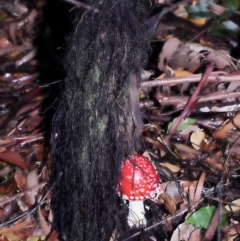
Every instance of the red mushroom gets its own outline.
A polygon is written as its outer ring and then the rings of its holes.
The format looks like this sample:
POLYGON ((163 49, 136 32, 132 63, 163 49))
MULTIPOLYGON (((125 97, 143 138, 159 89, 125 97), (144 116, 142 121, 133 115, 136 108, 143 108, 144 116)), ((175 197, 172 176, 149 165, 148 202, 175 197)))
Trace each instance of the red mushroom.
POLYGON ((128 158, 123 161, 121 167, 121 172, 118 181, 119 181, 118 192, 120 196, 124 199, 129 201, 129 206, 128 223, 130 227, 135 226, 137 227, 146 225, 145 212, 143 200, 154 198, 156 194, 159 183, 159 177, 155 167, 153 165, 147 158, 141 155, 137 154, 133 154, 128 158))

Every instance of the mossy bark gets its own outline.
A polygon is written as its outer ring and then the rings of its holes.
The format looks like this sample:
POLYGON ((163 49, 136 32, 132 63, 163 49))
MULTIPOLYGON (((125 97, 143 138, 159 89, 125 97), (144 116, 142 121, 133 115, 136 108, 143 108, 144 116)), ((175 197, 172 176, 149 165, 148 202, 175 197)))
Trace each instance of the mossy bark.
POLYGON ((121 160, 138 149, 141 124, 141 119, 136 90, 140 72, 148 57, 149 43, 147 16, 150 5, 148 0, 100 0, 91 0, 83 2, 99 10, 97 13, 93 11, 79 11, 76 17, 75 28, 67 52, 65 62, 66 77, 62 94, 53 120, 52 143, 53 172, 52 179, 54 183, 52 199, 52 206, 54 214, 54 226, 60 234, 61 240, 72 241, 108 241, 116 225, 115 221, 118 214, 118 206, 116 188, 116 182, 120 169, 121 160))

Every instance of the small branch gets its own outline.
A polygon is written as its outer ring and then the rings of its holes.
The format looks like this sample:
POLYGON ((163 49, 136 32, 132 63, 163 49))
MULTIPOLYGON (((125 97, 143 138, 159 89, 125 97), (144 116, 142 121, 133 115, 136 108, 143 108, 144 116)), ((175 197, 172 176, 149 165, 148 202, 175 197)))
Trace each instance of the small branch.
POLYGON ((15 195, 10 198, 0 198, 0 207, 1 207, 9 203, 17 198, 21 197, 25 195, 41 188, 47 184, 46 180, 45 182, 43 182, 28 189, 15 195))
POLYGON ((12 79, 12 82, 17 83, 15 82, 19 83, 30 80, 38 78, 40 74, 38 73, 32 73, 34 74, 30 74, 22 76, 12 79))
MULTIPOLYGON (((173 106, 177 109, 179 109, 183 108, 186 104, 189 97, 187 96, 168 96, 162 95, 159 93, 157 93, 155 97, 159 102, 163 106, 169 106, 169 105, 173 106)), ((201 103, 211 101, 220 100, 224 100, 232 98, 239 98, 240 96, 240 92, 234 92, 220 91, 222 92, 217 92, 203 96, 197 99, 197 103, 201 103)), ((140 102, 140 107, 143 108, 152 107, 154 104, 154 102, 145 103, 146 101, 143 103, 144 102, 140 102)), ((222 103, 225 104, 227 106, 231 104, 229 103, 222 103)))
POLYGON ((187 102, 187 103, 180 115, 169 130, 169 134, 171 134, 176 130, 178 126, 185 118, 191 114, 196 105, 197 98, 202 88, 206 82, 213 70, 214 66, 214 64, 210 64, 207 68, 200 81, 196 89, 192 95, 187 102))
MULTIPOLYGON (((8 221, 1 224, 0 225, 1 232, 3 232, 3 227, 4 227, 14 224, 14 222, 18 222, 24 219, 29 215, 33 214, 42 204, 46 202, 47 197, 49 194, 53 186, 52 186, 43 197, 40 201, 40 202, 36 204, 33 208, 29 210, 24 212, 20 215, 9 220, 8 221)), ((35 186, 35 187, 40 186, 40 187, 46 184, 48 182, 44 182, 40 184, 35 186)), ((25 191, 29 191, 34 188, 34 187, 32 188, 25 191)))
MULTIPOLYGON (((148 81, 141 83, 141 88, 147 88, 159 86, 169 85, 173 85, 186 83, 190 83, 199 82, 201 78, 202 74, 197 74, 193 75, 184 77, 176 77, 165 79, 158 80, 148 81)), ((226 75, 226 74, 225 72, 213 72, 209 77, 207 81, 208 82, 239 82, 240 80, 240 75, 226 75), (223 75, 219 76, 219 74, 225 74, 225 75, 223 75)))

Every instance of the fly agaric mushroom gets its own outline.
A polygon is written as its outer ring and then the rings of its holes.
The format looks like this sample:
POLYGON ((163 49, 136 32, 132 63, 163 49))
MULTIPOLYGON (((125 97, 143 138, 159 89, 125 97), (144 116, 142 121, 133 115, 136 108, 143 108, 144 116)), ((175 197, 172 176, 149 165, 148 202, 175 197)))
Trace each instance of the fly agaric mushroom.
POLYGON ((144 200, 153 198, 157 194, 157 190, 159 183, 159 177, 155 167, 153 165, 147 158, 141 155, 137 154, 133 154, 128 158, 123 161, 121 167, 121 172, 118 180, 119 182, 118 190, 118 194, 124 199, 129 201, 129 206, 128 223, 130 227, 135 226, 137 227, 146 225, 145 213, 144 204, 144 200))

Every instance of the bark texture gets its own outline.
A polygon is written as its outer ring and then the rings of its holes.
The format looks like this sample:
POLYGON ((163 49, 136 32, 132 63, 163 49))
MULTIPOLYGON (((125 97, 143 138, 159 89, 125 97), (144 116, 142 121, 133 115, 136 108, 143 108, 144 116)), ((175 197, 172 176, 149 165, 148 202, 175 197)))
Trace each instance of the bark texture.
POLYGON ((148 0, 88 0, 83 2, 99 10, 99 12, 79 10, 75 22, 75 28, 66 54, 65 63, 66 77, 62 93, 53 121, 52 140, 51 138, 52 148, 53 170, 52 179, 55 183, 52 198, 52 206, 54 214, 54 226, 60 234, 61 240, 70 241, 108 241, 115 227, 118 213, 118 206, 116 188, 116 182, 120 169, 121 161, 127 156, 137 150, 140 135, 141 117, 138 105, 138 95, 136 94, 140 71, 147 61, 149 48, 149 36, 147 20, 150 4, 148 0))

